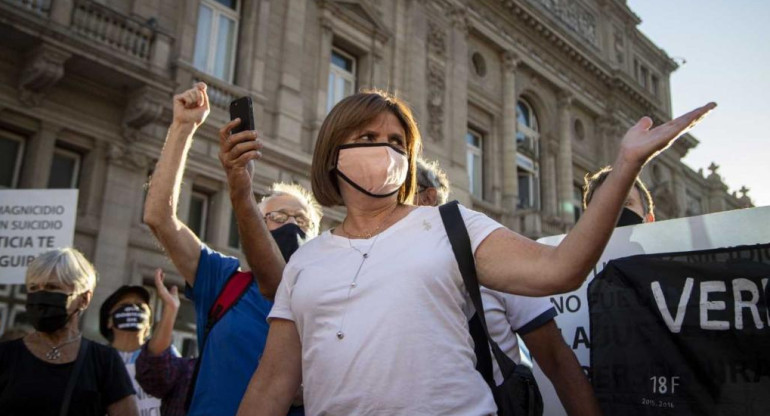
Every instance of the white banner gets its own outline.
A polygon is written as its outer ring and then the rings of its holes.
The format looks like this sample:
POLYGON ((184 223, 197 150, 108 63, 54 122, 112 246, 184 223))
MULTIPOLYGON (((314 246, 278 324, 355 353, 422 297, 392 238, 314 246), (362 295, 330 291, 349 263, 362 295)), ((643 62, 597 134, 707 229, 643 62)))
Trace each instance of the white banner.
MULTIPOLYGON (((590 370, 590 339, 589 316, 586 292, 588 284, 603 268, 606 263, 613 259, 642 254, 681 252, 766 243, 770 241, 770 206, 757 208, 731 211, 618 228, 614 232, 605 250, 597 264, 582 286, 576 291, 551 297, 551 301, 557 312, 556 322, 560 329, 567 345, 571 347, 584 370, 590 370)), ((545 407, 544 416, 559 416, 566 415, 553 386, 535 362, 535 375, 542 394, 545 407)), ((555 246, 563 239, 564 235, 540 238, 538 242, 555 246)))
POLYGON ((74 236, 78 193, 78 189, 29 189, 27 190, 0 190, 0 284, 23 284, 27 265, 39 254, 54 248, 72 246, 74 236))

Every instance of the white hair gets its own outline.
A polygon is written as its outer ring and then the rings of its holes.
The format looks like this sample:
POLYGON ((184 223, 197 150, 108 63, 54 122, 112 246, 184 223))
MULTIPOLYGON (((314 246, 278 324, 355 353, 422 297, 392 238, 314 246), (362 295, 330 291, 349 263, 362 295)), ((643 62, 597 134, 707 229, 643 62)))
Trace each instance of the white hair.
POLYGON ((264 215, 264 206, 266 201, 274 197, 286 195, 292 196, 301 202, 306 208, 308 217, 312 223, 310 228, 307 232, 307 239, 317 236, 320 227, 320 223, 323 214, 321 206, 316 200, 313 194, 300 185, 295 183, 291 183, 279 182, 272 185, 269 190, 267 195, 263 197, 258 206, 260 212, 264 215))
POLYGON ((67 247, 54 249, 38 255, 28 266, 25 278, 27 288, 34 284, 45 286, 53 274, 65 287, 73 287, 75 293, 93 292, 96 286, 97 276, 93 266, 82 253, 75 249, 67 247))

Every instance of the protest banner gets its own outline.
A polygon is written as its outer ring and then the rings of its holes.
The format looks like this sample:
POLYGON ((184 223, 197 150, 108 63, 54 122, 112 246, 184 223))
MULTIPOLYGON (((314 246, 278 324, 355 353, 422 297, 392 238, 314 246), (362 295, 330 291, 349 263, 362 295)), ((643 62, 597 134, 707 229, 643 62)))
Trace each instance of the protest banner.
POLYGON ((611 261, 588 287, 591 335, 591 381, 604 414, 633 416, 664 415, 676 416, 693 415, 717 416, 722 415, 764 416, 770 414, 770 306, 767 295, 770 272, 770 244, 720 249, 634 256, 611 261))
MULTIPOLYGON (((595 267, 581 287, 576 291, 549 297, 558 314, 555 319, 567 344, 575 353, 578 360, 586 373, 590 373, 590 334, 587 289, 588 285, 610 260, 635 255, 692 251, 768 243, 770 243, 770 207, 755 208, 723 212, 699 216, 617 228, 595 267)), ((534 372, 545 403, 544 416, 559 416, 566 415, 553 386, 535 362, 534 372)), ((540 243, 556 245, 563 239, 564 235, 539 238, 540 243)))
POLYGON ((22 284, 28 264, 40 253, 54 248, 72 246, 74 235, 76 216, 78 191, 74 189, 30 189, 26 190, 0 190, 0 284, 22 284))

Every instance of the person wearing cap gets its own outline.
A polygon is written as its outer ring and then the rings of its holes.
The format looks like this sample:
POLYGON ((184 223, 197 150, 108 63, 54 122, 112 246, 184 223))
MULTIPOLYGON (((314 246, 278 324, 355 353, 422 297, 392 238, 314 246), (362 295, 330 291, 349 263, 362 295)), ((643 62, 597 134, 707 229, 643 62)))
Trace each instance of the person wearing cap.
POLYGON ((136 361, 142 347, 150 336, 151 322, 150 295, 146 289, 140 286, 130 286, 124 285, 111 294, 102 304, 100 309, 99 330, 103 337, 108 340, 111 346, 117 350, 131 378, 136 393, 137 405, 141 415, 158 415, 161 407, 161 400, 146 393, 136 380, 136 361))

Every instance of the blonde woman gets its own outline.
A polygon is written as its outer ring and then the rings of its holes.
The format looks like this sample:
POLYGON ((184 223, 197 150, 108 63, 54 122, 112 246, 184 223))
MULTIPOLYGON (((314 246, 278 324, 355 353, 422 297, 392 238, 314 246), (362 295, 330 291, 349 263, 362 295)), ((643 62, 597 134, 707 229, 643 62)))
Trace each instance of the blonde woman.
POLYGON ((27 315, 35 331, 21 339, 0 344, 0 407, 4 416, 27 415, 58 415, 65 406, 65 414, 83 416, 99 416, 138 415, 132 382, 116 349, 84 339, 78 325, 80 317, 90 304, 96 284, 96 274, 94 268, 80 252, 71 247, 46 252, 38 256, 28 267, 25 279, 27 291, 27 315), (78 366, 70 400, 64 400, 70 378, 78 366))

